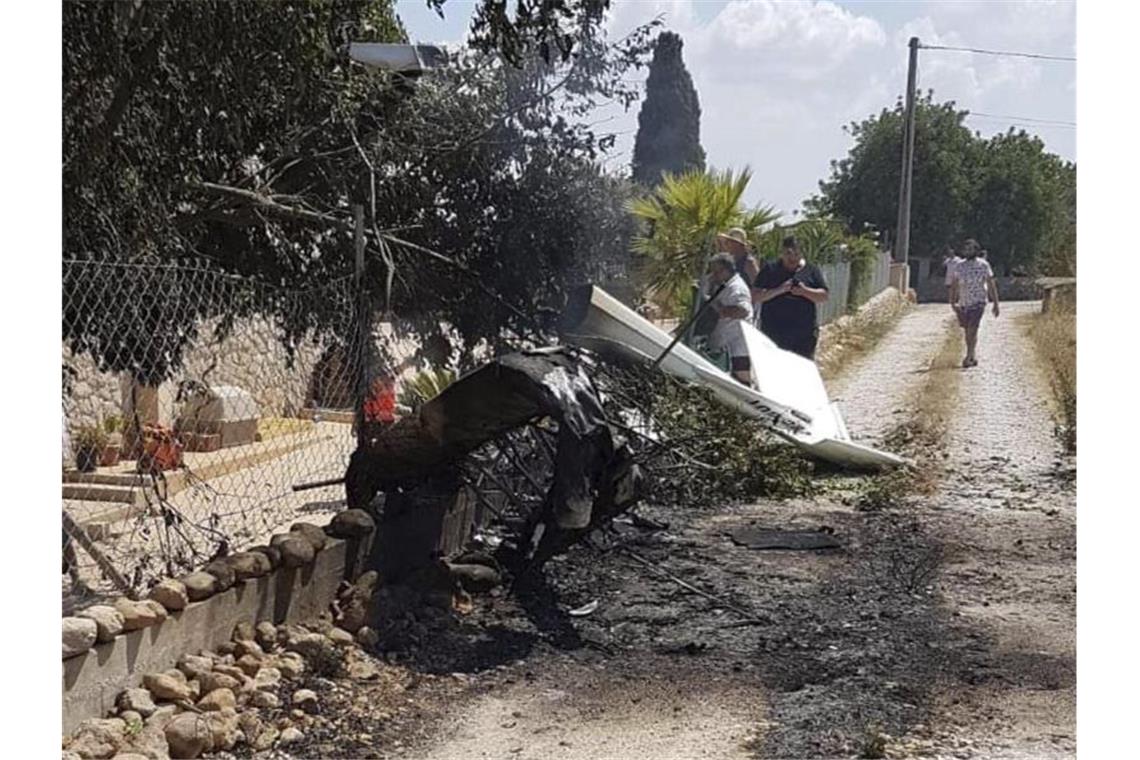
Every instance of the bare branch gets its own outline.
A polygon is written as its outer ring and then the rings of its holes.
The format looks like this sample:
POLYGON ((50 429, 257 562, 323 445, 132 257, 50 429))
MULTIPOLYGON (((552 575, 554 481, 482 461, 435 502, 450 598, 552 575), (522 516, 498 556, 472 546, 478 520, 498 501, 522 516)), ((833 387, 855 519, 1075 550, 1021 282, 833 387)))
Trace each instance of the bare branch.
POLYGON ((280 203, 273 198, 251 190, 208 182, 193 182, 190 187, 210 193, 244 201, 273 216, 290 220, 334 227, 340 229, 351 230, 353 226, 351 221, 326 214, 280 203))

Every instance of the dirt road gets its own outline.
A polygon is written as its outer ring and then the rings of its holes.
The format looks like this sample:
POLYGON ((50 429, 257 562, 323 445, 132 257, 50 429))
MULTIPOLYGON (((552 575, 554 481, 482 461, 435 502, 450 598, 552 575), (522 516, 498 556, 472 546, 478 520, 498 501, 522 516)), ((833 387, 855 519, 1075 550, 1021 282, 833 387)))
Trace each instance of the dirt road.
MULTIPOLYGON (((1001 319, 983 322, 978 367, 961 371, 953 420, 940 447, 947 467, 937 493, 882 511, 858 511, 850 502, 851 477, 826 476, 823 494, 812 499, 729 506, 710 512, 644 507, 641 513, 671 525, 667 531, 649 532, 622 525, 609 549, 578 548, 550 563, 543 583, 525 595, 495 595, 459 622, 442 613, 413 623, 408 656, 397 666, 409 674, 398 706, 378 711, 379 687, 358 686, 329 704, 349 717, 312 740, 297 756, 573 760, 590 758, 1071 757, 1074 753, 1075 497, 1052 427, 1046 391, 1016 317, 1037 304, 1007 304, 1001 319), (758 551, 734 544, 728 532, 751 526, 831 531, 843 546, 825 551, 758 551), (569 617, 565 611, 596 600, 598 609, 585 617, 569 617), (677 578, 717 599, 686 590, 677 578)), ((876 438, 908 418, 908 402, 952 326, 946 306, 920 306, 833 385, 854 436, 876 438)))

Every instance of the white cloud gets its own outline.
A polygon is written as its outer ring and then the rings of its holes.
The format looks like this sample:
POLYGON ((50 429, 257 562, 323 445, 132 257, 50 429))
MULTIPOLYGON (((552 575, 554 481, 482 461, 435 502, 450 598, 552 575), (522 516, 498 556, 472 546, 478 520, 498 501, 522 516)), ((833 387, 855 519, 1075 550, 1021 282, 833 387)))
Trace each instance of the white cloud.
MULTIPOLYGON (((755 175, 748 192, 748 201, 771 203, 789 213, 816 189, 816 182, 827 173, 829 160, 844 153, 846 141, 841 127, 892 100, 883 78, 861 63, 881 54, 889 35, 878 21, 828 2, 728 2, 710 21, 699 20, 691 0, 674 0, 640 3, 616 3, 609 27, 613 33, 620 34, 663 13, 665 28, 679 33, 684 41, 684 58, 699 94, 702 110, 702 140, 710 165, 722 167, 752 166, 755 175)), ((633 133, 618 143, 620 148, 631 150, 633 133)), ((636 127, 636 113, 629 114, 628 123, 636 127)))
POLYGON ((871 18, 858 16, 830 2, 806 3, 744 2, 735 0, 725 7, 708 27, 710 37, 723 39, 733 47, 750 52, 798 53, 809 50, 819 53, 823 62, 833 64, 843 59, 854 49, 863 44, 882 44, 887 37, 881 26, 871 18))
MULTIPOLYGON (((908 38, 917 36, 926 44, 1063 55, 1075 54, 1075 2, 1039 0, 950 0, 898 3, 853 3, 753 0, 615 0, 606 23, 612 40, 661 14, 665 27, 683 36, 684 58, 699 94, 702 110, 702 141, 711 165, 722 167, 752 166, 755 174, 747 195, 749 202, 767 202, 789 212, 817 190, 817 182, 828 175, 830 160, 843 157, 851 144, 842 127, 893 106, 905 87, 908 38)), ((1068 63, 921 49, 919 56, 919 88, 933 88, 937 101, 953 100, 970 111, 1075 122, 1074 67, 1068 63)), ((609 167, 628 166, 637 125, 637 105, 629 112, 620 114, 604 128, 621 134, 609 167)), ((1062 127, 1027 127, 1042 137, 1049 149, 1075 160, 1075 133, 1062 127)), ((1007 129, 1009 122, 972 117, 970 126, 986 134, 1007 129)), ((448 0, 458 9, 462 0, 448 0)))

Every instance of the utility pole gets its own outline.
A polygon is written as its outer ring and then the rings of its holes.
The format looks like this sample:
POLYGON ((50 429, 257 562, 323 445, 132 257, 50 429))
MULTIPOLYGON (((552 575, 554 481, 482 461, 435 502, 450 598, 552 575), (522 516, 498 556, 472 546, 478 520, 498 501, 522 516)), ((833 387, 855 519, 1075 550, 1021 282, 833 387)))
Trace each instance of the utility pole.
POLYGON ((911 202, 912 194, 912 178, 915 132, 915 99, 917 55, 920 44, 917 36, 909 39, 909 60, 907 82, 905 118, 897 232, 895 238, 894 261, 905 264, 908 262, 911 202))

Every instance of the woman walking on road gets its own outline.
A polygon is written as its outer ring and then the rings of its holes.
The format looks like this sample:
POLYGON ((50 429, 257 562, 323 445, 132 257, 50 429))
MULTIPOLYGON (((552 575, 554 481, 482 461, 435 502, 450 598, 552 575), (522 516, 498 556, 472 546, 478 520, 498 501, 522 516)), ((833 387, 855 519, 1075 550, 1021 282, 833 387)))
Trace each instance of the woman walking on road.
POLYGON ((949 302, 965 334, 967 354, 962 363, 963 369, 978 365, 975 353, 979 326, 985 310, 988 295, 993 304, 993 314, 995 318, 999 316, 1000 310, 997 288, 990 265, 982 256, 983 252, 977 241, 970 239, 964 243, 962 253, 964 258, 954 266, 949 279, 949 302))

